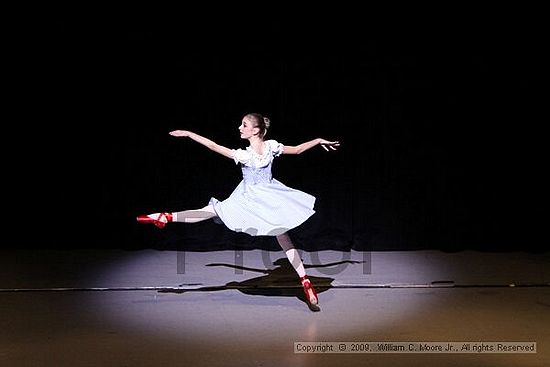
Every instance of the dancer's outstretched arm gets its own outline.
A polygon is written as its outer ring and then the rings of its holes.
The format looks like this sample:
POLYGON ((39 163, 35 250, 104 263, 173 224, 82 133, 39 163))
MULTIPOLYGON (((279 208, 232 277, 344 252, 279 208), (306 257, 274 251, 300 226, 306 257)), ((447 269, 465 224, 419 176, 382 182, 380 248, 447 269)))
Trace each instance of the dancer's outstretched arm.
POLYGON ((234 151, 224 146, 220 145, 209 139, 197 134, 190 131, 182 130, 173 130, 169 134, 176 137, 188 137, 197 142, 205 146, 209 149, 226 157, 233 159, 234 151))
POLYGON ((299 154, 303 152, 312 148, 317 145, 321 145, 326 151, 335 150, 341 144, 337 141, 330 141, 320 138, 318 138, 301 144, 296 146, 289 146, 285 145, 284 147, 283 154, 299 154))

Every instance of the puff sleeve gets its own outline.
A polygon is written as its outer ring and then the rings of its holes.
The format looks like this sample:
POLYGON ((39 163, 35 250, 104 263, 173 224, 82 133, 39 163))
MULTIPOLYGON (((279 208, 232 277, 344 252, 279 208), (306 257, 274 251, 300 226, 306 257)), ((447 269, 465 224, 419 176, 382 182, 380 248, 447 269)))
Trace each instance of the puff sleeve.
POLYGON ((241 149, 233 149, 233 158, 235 162, 235 164, 245 164, 249 163, 252 157, 251 153, 249 151, 241 149))
POLYGON ((284 149, 284 145, 275 140, 268 140, 267 142, 269 145, 273 155, 274 156, 276 157, 281 155, 283 153, 284 149))

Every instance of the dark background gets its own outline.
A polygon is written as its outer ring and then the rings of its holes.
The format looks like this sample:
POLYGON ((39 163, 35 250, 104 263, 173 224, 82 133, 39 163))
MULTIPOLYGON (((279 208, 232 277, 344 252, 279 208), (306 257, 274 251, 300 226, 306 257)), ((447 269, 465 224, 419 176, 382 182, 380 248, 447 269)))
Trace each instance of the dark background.
POLYGON ((298 247, 305 249, 405 250, 416 249, 515 251, 541 251, 541 240, 534 235, 542 198, 537 194, 541 181, 536 177, 545 170, 538 142, 543 135, 534 125, 541 68, 539 31, 526 18, 512 18, 500 23, 483 19, 456 22, 443 17, 437 22, 416 21, 372 24, 359 17, 336 22, 318 18, 251 19, 209 15, 208 19, 184 12, 180 21, 134 20, 130 17, 73 18, 59 17, 16 35, 14 45, 24 56, 15 56, 12 77, 19 78, 13 96, 23 102, 16 117, 11 117, 7 144, 17 144, 5 152, 6 196, 5 231, 15 239, 4 242, 5 247, 165 249, 200 250, 247 248, 278 249, 273 238, 236 234, 210 221, 192 225, 172 224, 162 230, 134 222, 138 214, 200 208, 213 196, 224 200, 240 180, 240 170, 233 162, 189 140, 170 137, 168 131, 187 128, 231 148, 244 147, 237 130, 244 113, 260 112, 273 120, 268 137, 292 146, 317 137, 342 141, 341 150, 329 154, 319 147, 299 156, 282 156, 275 161, 274 176, 284 183, 317 196, 316 215, 291 233, 298 247))

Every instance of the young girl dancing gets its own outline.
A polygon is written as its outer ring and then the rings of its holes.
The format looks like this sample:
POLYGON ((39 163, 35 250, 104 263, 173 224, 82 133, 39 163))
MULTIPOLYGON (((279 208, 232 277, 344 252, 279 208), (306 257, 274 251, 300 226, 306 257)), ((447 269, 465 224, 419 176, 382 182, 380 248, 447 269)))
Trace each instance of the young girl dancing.
POLYGON ((282 154, 299 154, 318 145, 322 146, 326 151, 335 150, 340 145, 338 141, 329 141, 319 138, 294 146, 284 145, 274 140, 265 140, 264 138, 270 125, 270 119, 257 113, 246 114, 239 127, 240 137, 249 141, 249 146, 245 149, 231 149, 216 143, 211 140, 190 131, 176 130, 168 134, 177 137, 188 137, 213 151, 233 160, 242 167, 243 179, 229 197, 222 201, 212 198, 207 206, 200 209, 175 212, 163 212, 137 216, 137 221, 141 223, 151 223, 162 229, 168 222, 194 223, 209 219, 220 221, 230 229, 236 232, 244 232, 253 236, 275 236, 299 277, 305 293, 309 308, 313 311, 320 311, 318 296, 305 271, 303 263, 287 232, 301 224, 314 214, 315 197, 309 194, 289 187, 272 177, 271 169, 274 158, 282 154))

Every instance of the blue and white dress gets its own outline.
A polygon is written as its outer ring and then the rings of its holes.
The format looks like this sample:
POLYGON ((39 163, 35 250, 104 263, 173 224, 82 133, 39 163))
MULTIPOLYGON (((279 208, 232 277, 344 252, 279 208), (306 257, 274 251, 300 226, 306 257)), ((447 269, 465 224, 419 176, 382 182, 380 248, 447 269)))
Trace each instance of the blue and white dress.
POLYGON ((222 201, 211 198, 209 204, 213 205, 214 209, 218 216, 220 221, 230 229, 236 232, 244 232, 253 236, 276 236, 300 225, 315 213, 313 209, 316 198, 309 194, 289 187, 272 177, 272 165, 274 158, 282 154, 284 149, 283 145, 274 140, 266 140, 264 148, 264 153, 260 155, 253 151, 251 147, 233 150, 235 163, 240 164, 244 178, 227 199, 222 201))

